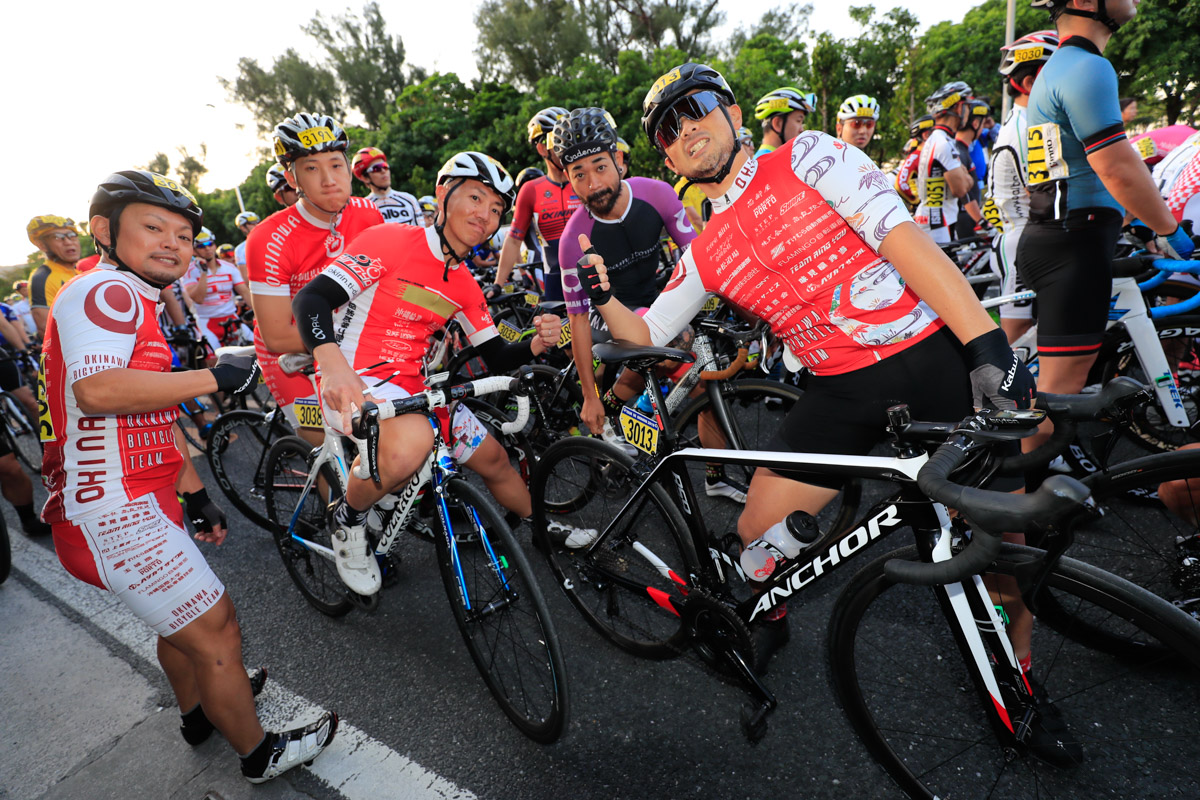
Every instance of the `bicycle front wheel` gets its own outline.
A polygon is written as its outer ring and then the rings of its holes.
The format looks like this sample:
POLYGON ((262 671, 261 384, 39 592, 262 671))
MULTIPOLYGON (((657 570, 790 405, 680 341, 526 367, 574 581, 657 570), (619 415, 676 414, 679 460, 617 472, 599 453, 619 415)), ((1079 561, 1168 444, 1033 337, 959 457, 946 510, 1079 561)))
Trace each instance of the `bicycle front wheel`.
POLYGON ((348 590, 339 577, 334 560, 330 534, 332 522, 330 504, 342 495, 340 478, 330 464, 322 464, 318 479, 308 491, 304 490, 310 472, 313 447, 297 435, 280 438, 271 448, 266 461, 265 505, 272 523, 270 527, 285 568, 305 599, 320 612, 333 617, 344 616, 354 606, 347 596, 348 590))
POLYGON ((437 539, 438 563, 447 596, 465 643, 483 679, 505 714, 525 735, 538 742, 549 743, 559 739, 566 723, 567 695, 565 664, 549 611, 529 563, 504 519, 482 492, 461 477, 451 477, 442 487, 443 504, 439 514, 444 534, 437 539))
POLYGON ((272 524, 266 510, 267 454, 272 443, 289 432, 287 426, 275 417, 253 410, 235 410, 221 415, 210 430, 206 458, 219 487, 231 503, 249 520, 265 530, 271 530, 272 524))
POLYGON ((637 656, 666 659, 680 654, 686 645, 682 619, 670 609, 669 598, 683 599, 688 577, 700 568, 684 520, 666 491, 656 484, 647 488, 637 503, 607 535, 587 547, 568 547, 563 532, 572 530, 602 534, 640 485, 631 457, 612 444, 586 437, 571 437, 553 444, 536 466, 531 487, 535 533, 564 592, 589 623, 608 640, 637 656))
MULTIPOLYGON (((1096 568, 1064 557, 1049 576, 1047 590, 1078 617, 1102 621, 1111 631, 1121 627, 1129 641, 1153 645, 1143 649, 1127 648, 1122 656, 1090 649, 1040 621, 1033 631, 1031 681, 1041 714, 1060 720, 1067 730, 1059 735, 1082 745, 1082 761, 1070 767, 1052 766, 1004 728, 986 695, 981 694, 933 588, 893 584, 883 573, 883 565, 890 557, 917 558, 914 546, 875 560, 852 579, 835 605, 829 629, 830 675, 834 691, 860 738, 876 760, 910 797, 1012 798, 1168 796, 1196 797, 1200 790, 1200 624, 1157 597, 1096 568)), ((1044 553, 1028 548, 1005 544, 993 569, 1000 575, 1020 575, 1044 553)), ((994 652, 988 670, 1006 658, 994 652)))

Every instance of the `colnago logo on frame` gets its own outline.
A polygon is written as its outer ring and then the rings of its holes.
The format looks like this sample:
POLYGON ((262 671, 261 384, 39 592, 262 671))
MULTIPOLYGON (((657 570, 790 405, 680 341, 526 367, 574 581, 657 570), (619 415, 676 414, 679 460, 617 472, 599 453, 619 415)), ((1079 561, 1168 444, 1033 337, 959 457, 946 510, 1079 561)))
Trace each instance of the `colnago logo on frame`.
POLYGON ((791 570, 786 582, 769 590, 761 595, 750 616, 751 622, 761 613, 771 609, 826 572, 835 568, 868 544, 883 535, 885 528, 894 528, 902 523, 897 506, 891 505, 831 545, 826 552, 791 570))

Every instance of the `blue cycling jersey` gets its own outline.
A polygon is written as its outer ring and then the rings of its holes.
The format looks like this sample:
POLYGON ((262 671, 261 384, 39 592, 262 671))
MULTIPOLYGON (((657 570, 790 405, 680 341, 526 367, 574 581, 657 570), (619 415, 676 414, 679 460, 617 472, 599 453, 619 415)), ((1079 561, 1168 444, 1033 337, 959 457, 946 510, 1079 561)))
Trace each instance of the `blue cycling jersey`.
POLYGON ((1120 112, 1116 71, 1091 40, 1078 36, 1066 39, 1046 63, 1032 89, 1028 107, 1028 182, 1031 195, 1030 221, 1060 220, 1080 209, 1109 208, 1123 214, 1123 210, 1105 187, 1087 160, 1088 155, 1126 139, 1120 112))

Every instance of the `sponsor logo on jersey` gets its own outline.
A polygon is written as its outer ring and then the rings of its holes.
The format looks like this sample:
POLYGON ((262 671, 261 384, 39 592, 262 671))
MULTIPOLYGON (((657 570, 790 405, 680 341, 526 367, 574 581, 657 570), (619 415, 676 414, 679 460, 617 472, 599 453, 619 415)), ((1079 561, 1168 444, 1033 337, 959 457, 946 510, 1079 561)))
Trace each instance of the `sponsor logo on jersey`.
POLYGON ((84 308, 85 314, 92 323, 105 330, 119 334, 132 334, 136 333, 140 320, 141 307, 131 288, 118 281, 107 281, 92 288, 85 297, 84 308))

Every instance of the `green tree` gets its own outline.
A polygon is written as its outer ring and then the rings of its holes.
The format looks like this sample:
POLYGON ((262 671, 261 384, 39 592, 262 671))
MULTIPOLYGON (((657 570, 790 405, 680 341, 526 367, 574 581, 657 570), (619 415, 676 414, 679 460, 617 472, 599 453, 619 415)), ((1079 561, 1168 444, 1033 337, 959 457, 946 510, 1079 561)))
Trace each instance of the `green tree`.
POLYGON ((326 51, 329 65, 337 76, 349 107, 359 111, 365 119, 368 127, 377 128, 383 117, 412 77, 419 81, 425 78, 424 70, 414 69, 407 73, 404 69, 405 48, 400 36, 390 37, 377 2, 370 2, 365 6, 361 19, 350 14, 337 16, 327 23, 319 11, 303 29, 326 51))
POLYGON ((476 12, 475 23, 480 36, 475 52, 479 71, 485 79, 507 81, 525 89, 532 89, 544 75, 568 75, 568 68, 580 53, 591 52, 591 47, 581 14, 568 0, 485 0, 476 12))
POLYGON ((243 57, 238 61, 238 75, 235 79, 218 78, 233 99, 251 110, 260 133, 268 133, 282 120, 300 111, 329 114, 341 119, 344 110, 336 76, 329 68, 307 62, 293 49, 289 49, 277 58, 270 69, 265 69, 258 64, 257 60, 243 57))
POLYGON ((176 170, 183 185, 194 191, 201 176, 208 171, 203 162, 207 154, 206 144, 201 143, 199 157, 194 156, 189 153, 186 147, 177 148, 181 157, 176 166, 176 170))
POLYGON ((170 165, 168 157, 165 153, 159 152, 155 156, 148 164, 145 169, 165 176, 170 170, 170 165))
POLYGON ((1118 71, 1122 94, 1139 97, 1139 116, 1144 117, 1163 117, 1168 125, 1183 122, 1195 126, 1200 119, 1200 93, 1196 90, 1200 82, 1200 3, 1195 0, 1157 0, 1139 6, 1137 16, 1114 35, 1104 53, 1118 71))

